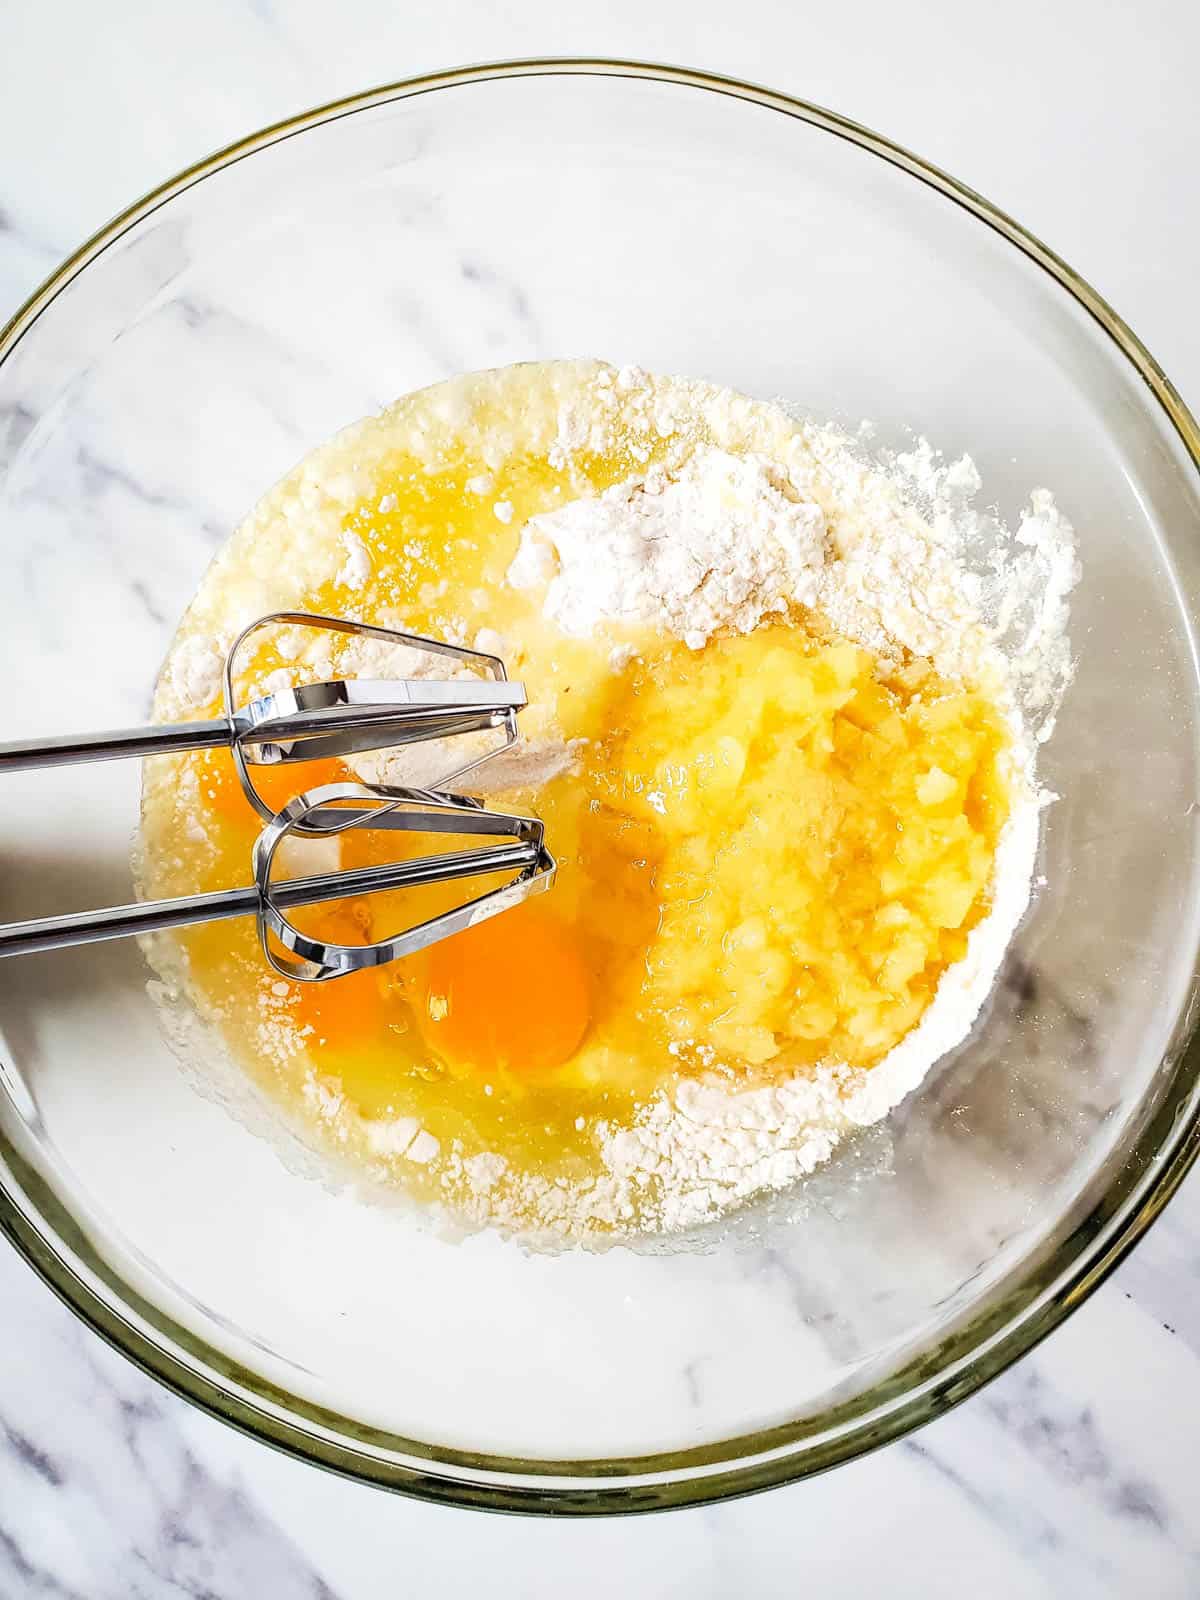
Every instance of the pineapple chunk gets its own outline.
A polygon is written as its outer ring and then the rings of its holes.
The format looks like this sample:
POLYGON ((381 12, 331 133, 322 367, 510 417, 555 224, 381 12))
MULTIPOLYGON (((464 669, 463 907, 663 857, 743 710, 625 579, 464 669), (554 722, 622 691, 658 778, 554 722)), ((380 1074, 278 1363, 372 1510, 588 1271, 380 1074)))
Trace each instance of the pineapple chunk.
MULTIPOLYGON (((588 747, 583 787, 598 803, 577 866, 591 885, 579 914, 611 923, 617 886, 628 879, 634 923, 650 930, 647 947, 631 950, 625 977, 611 983, 614 1008, 635 987, 640 1025, 672 1029, 679 1060, 769 1074, 822 1058, 870 1068, 918 1022, 947 966, 964 954, 966 933, 986 908, 995 844, 1010 806, 1004 720, 984 696, 941 681, 927 664, 911 663, 892 679, 880 678, 871 655, 851 643, 822 641, 797 627, 781 626, 711 642, 699 655, 680 647, 646 661, 608 714, 611 732, 588 747)), ((568 855, 572 828, 567 790, 551 784, 542 807, 550 835, 568 855)))

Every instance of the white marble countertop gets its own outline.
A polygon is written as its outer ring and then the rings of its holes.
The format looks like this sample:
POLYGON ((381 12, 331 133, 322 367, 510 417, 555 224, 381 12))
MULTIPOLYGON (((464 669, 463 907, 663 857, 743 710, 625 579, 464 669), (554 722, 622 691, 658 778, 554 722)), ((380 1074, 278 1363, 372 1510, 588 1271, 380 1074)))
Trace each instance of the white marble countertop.
MULTIPOLYGON (((1006 1596, 1188 1596, 1200 1593, 1200 1501, 1194 1489, 1196 1419, 1200 1411, 1200 1177, 1194 1177, 1131 1259, 1068 1324, 1015 1369, 921 1434, 818 1480, 726 1506, 624 1522, 551 1523, 429 1508, 348 1483, 272 1452, 183 1405, 106 1348, 70 1316, 11 1251, 0 1252, 0 1600, 37 1596, 119 1600, 167 1597, 458 1595, 555 1596, 580 1590, 641 1596, 784 1596, 815 1588, 827 1596, 1006 1596)), ((958 175, 1033 228, 1093 282, 1130 321, 1194 405, 1200 395, 1200 213, 1195 204, 1200 117, 1194 86, 1200 16, 1191 0, 1147 0, 1137 8, 1096 7, 1092 0, 1010 0, 1001 8, 952 0, 800 8, 791 0, 746 0, 734 7, 674 0, 596 0, 583 10, 529 0, 509 14, 475 0, 418 8, 368 0, 213 0, 203 8, 125 0, 117 8, 10 0, 0 65, 0 319, 85 235, 150 185, 251 128, 373 83, 477 59, 555 53, 639 56, 715 68, 801 94, 878 127, 958 175)))

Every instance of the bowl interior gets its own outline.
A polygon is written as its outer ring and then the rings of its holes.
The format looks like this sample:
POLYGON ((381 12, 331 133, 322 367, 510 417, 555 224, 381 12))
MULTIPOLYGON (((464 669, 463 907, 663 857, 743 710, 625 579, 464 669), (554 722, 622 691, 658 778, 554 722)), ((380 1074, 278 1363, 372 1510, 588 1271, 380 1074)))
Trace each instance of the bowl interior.
MULTIPOLYGON (((463 370, 549 356, 589 355, 707 378, 853 426, 870 418, 879 446, 911 443, 910 428, 976 460, 989 498, 1014 520, 1031 487, 1050 486, 1079 529, 1084 576, 1072 607, 1078 672, 1041 770, 1059 799, 1045 813, 1040 886, 985 1017, 919 1093, 791 1196, 674 1250, 535 1255, 487 1234, 451 1243, 406 1211, 333 1191, 298 1146, 248 1130, 264 1113, 230 1087, 199 1097, 158 1030, 138 949, 127 943, 0 964, 1 1117, 10 1204, 119 1321, 122 1341, 177 1359, 179 1380, 276 1436, 302 1425, 302 1447, 370 1474, 429 1457, 441 1474, 481 1484, 685 1475, 780 1448, 792 1472, 868 1442, 885 1418, 1044 1302, 1141 1179, 1196 1075, 1179 1057, 1196 949, 1196 477, 1194 464, 1132 364, 1081 302, 971 210, 871 150, 779 108, 679 79, 558 73, 478 77, 363 104, 245 152, 145 210, 58 290, 0 363, 0 518, 9 580, 0 587, 0 661, 10 684, 5 737, 139 722, 171 631, 215 548, 273 479, 340 426, 403 392, 463 370)), ((127 899, 137 771, 116 765, 6 778, 0 918, 127 899)))

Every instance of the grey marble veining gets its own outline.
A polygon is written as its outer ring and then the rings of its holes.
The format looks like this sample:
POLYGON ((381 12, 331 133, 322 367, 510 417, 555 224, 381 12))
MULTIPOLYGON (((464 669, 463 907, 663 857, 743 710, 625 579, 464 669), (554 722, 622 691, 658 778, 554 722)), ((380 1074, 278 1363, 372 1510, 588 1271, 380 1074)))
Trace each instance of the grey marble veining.
MULTIPOLYGON (((712 1596, 746 1593, 789 1595, 800 1572, 824 1569, 831 1594, 867 1594, 886 1540, 893 1594, 955 1595, 982 1562, 985 1594, 1125 1596, 1136 1586, 1161 1596, 1189 1596, 1200 1587, 1200 1547, 1191 1491, 1192 1418, 1172 1400, 1200 1379, 1195 1355, 1133 1297, 1131 1263, 1049 1344, 959 1410, 899 1445, 819 1480, 744 1502, 661 1518, 570 1527, 441 1511, 349 1485, 264 1451, 165 1393, 83 1329, 10 1253, 0 1257, 0 1298, 6 1309, 6 1357, 0 1389, 0 1596, 195 1596, 390 1594, 389 1570, 423 1578, 445 1594, 476 1594, 482 1573, 503 1569, 507 1593, 548 1596, 591 1569, 630 1593, 712 1596)), ((1184 1221, 1194 1230, 1194 1216, 1155 1230, 1142 1251, 1145 1272, 1169 1268, 1184 1221)))
POLYGON ((0 1252, 0 1302, 4 1307, 3 1397, 0 1401, 0 1595, 111 1600, 165 1595, 275 1594, 287 1600, 333 1600, 334 1594, 292 1539, 258 1508, 238 1478, 206 1464, 189 1445, 178 1424, 182 1404, 144 1376, 73 1319, 10 1250, 0 1252))

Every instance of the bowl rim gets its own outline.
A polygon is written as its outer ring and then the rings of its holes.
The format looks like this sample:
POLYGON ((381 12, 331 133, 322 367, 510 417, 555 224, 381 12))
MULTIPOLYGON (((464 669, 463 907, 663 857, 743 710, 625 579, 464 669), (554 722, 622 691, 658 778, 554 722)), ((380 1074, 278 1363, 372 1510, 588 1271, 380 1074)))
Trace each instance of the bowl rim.
MULTIPOLYGON (((1128 1161, 1110 1188, 1008 1296, 853 1401, 813 1422, 798 1420, 701 1448, 673 1450, 626 1460, 527 1461, 455 1451, 374 1432, 283 1393, 175 1325, 165 1334, 166 1313, 145 1316, 134 1292, 92 1252, 66 1208, 13 1148, 0 1169, 0 1229, 54 1292, 104 1340, 187 1401, 265 1443, 343 1475, 429 1501, 488 1509, 568 1515, 624 1513, 698 1505, 780 1485, 829 1469, 901 1437, 969 1397, 1046 1337, 1103 1282, 1154 1221, 1200 1154, 1200 1053, 1193 1000, 1184 1007, 1163 1060, 1175 1063, 1174 1078, 1137 1139, 1138 1161, 1128 1161)), ((436 91, 492 81, 576 75, 657 82, 726 96, 781 113, 855 145, 927 185, 997 233, 1054 279, 1096 322, 1149 388, 1183 445, 1200 480, 1200 427, 1159 364, 1103 297, 1038 238, 966 185, 864 125, 798 98, 713 72, 614 57, 542 57, 484 63, 422 74, 345 97, 277 122, 216 151, 158 186, 98 230, 39 286, 0 331, 0 365, 69 283, 123 234, 194 184, 278 142, 372 107, 436 91)))

